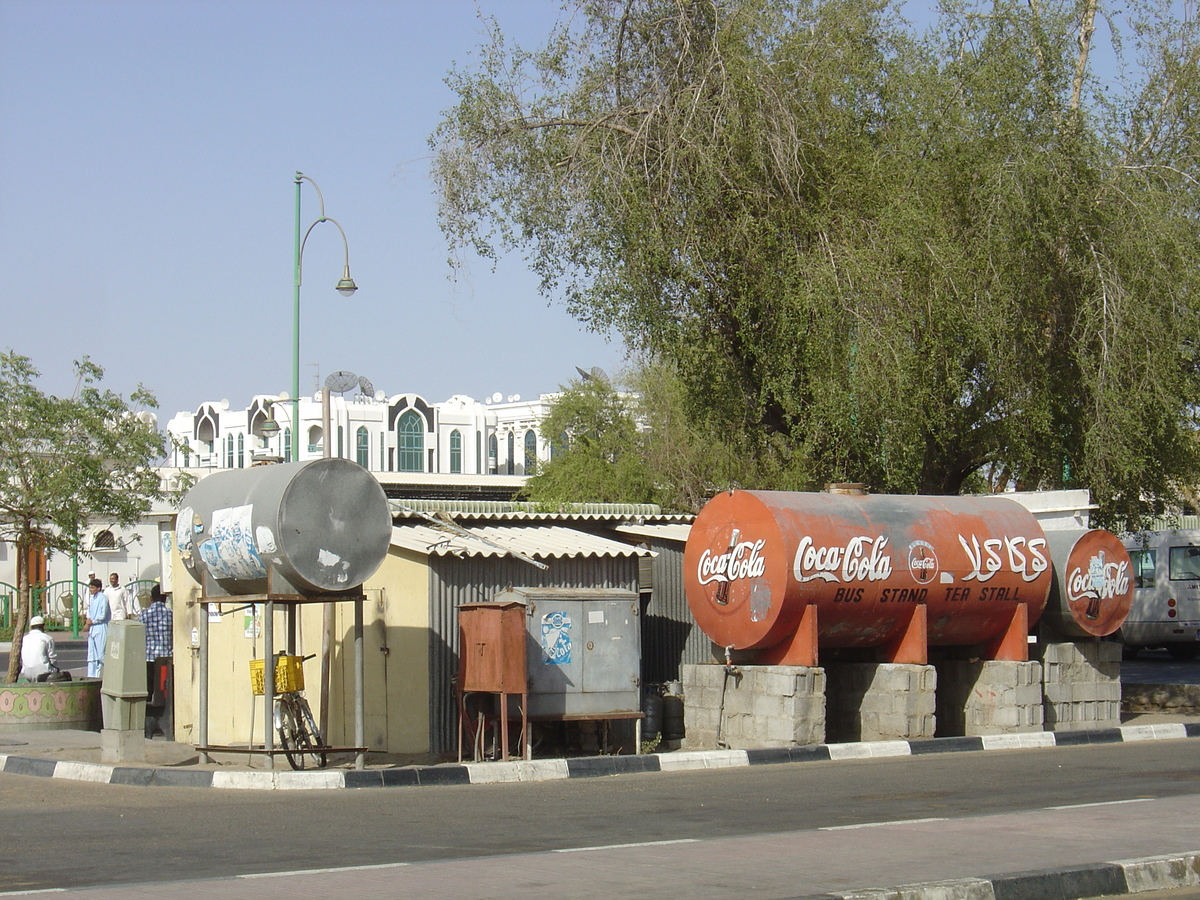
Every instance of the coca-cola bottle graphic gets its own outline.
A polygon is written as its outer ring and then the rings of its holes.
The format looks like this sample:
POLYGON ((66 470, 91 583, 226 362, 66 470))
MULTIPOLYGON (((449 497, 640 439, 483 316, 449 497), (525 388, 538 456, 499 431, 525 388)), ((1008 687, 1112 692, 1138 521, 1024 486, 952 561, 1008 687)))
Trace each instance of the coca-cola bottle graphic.
POLYGON ((1100 550, 1098 556, 1092 558, 1089 567, 1089 572, 1092 592, 1085 610, 1085 617, 1089 620, 1097 620, 1100 614, 1101 602, 1105 585, 1105 550, 1100 550))

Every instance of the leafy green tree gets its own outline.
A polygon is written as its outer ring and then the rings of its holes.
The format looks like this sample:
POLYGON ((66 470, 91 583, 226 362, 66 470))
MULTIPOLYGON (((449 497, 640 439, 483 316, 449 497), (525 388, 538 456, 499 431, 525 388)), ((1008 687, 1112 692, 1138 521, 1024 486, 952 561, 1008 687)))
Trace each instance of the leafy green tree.
POLYGON ((540 506, 555 508, 583 502, 611 502, 644 503, 655 502, 655 492, 641 450, 641 437, 636 417, 635 398, 616 389, 604 378, 589 377, 574 381, 564 387, 541 424, 541 434, 553 447, 551 457, 526 484, 525 495, 540 506))
MULTIPOLYGON (((61 398, 45 394, 34 384, 39 374, 29 358, 7 351, 0 354, 0 541, 15 545, 18 560, 24 560, 30 548, 39 544, 51 552, 71 552, 90 518, 100 518, 126 527, 139 521, 159 494, 160 479, 150 465, 163 454, 163 440, 144 408, 157 406, 153 396, 139 387, 127 404, 118 394, 98 388, 104 371, 87 357, 74 364, 79 383, 73 397, 61 398)), ((13 648, 19 648, 30 616, 30 573, 18 564, 18 595, 14 619, 13 648)), ((15 681, 20 671, 20 652, 10 654, 7 681, 15 681)))
POLYGON ((1133 0, 1125 33, 1117 30, 1103 49, 1114 60, 1098 75, 1094 0, 996 0, 980 6, 949 0, 937 24, 920 35, 883 0, 595 0, 564 19, 536 53, 510 48, 497 28, 475 67, 450 73, 458 99, 433 137, 443 226, 453 245, 488 254, 523 248, 548 294, 560 293, 574 314, 594 328, 618 330, 632 349, 671 365, 684 387, 688 416, 752 459, 747 487, 817 486, 826 481, 864 481, 874 490, 952 494, 981 485, 1087 486, 1107 516, 1138 515, 1196 480, 1200 466, 1194 418, 1200 387, 1196 334, 1200 332, 1200 68, 1194 23, 1172 20, 1167 3, 1133 0))

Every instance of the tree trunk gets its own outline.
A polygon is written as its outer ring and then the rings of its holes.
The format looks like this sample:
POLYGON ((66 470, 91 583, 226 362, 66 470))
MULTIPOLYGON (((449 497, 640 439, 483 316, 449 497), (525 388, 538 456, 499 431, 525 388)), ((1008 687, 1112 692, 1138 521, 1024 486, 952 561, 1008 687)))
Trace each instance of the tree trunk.
POLYGON ((18 679, 21 668, 21 647, 23 638, 27 631, 31 598, 29 574, 27 570, 27 553, 31 543, 29 535, 23 532, 16 541, 17 557, 17 596, 13 619, 13 630, 6 681, 12 683, 18 679))

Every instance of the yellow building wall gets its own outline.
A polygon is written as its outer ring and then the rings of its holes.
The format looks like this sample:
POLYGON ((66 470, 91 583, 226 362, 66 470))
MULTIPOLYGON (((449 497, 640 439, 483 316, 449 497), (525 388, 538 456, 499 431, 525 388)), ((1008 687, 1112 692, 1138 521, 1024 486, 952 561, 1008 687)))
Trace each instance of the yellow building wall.
MULTIPOLYGON (((429 752, 428 607, 428 569, 424 556, 394 549, 364 586, 363 631, 365 747, 388 756, 421 757, 429 752)), ((250 660, 264 657, 263 604, 252 607, 235 597, 209 608, 221 612, 210 616, 208 627, 208 746, 264 745, 264 697, 251 694, 250 660)), ((200 673, 197 637, 201 629, 200 589, 176 553, 172 551, 172 565, 175 655, 175 740, 197 744, 200 673)), ((335 746, 354 746, 354 603, 334 603, 329 712, 328 742, 335 746)), ((296 604, 297 628, 296 653, 315 656, 304 663, 305 697, 320 720, 320 657, 322 645, 323 603, 296 604)), ((277 602, 274 615, 274 643, 276 651, 287 648, 287 607, 277 602)))

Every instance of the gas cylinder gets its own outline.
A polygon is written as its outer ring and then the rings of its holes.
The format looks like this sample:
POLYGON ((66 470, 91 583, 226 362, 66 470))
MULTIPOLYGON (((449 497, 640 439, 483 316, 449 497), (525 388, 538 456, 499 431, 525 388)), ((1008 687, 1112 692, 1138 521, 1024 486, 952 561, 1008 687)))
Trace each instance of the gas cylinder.
MULTIPOLYGON (((1005 637, 1024 659, 1028 628, 1044 610, 1053 576, 1046 537, 1035 517, 1017 502, 999 497, 952 497, 732 491, 717 495, 702 509, 691 529, 683 557, 687 601, 700 628, 720 647, 764 651, 794 642, 798 629, 811 627, 817 647, 858 648, 890 646, 913 637, 927 645, 975 645, 1005 637)), ((772 653, 759 653, 770 662, 772 653)))

